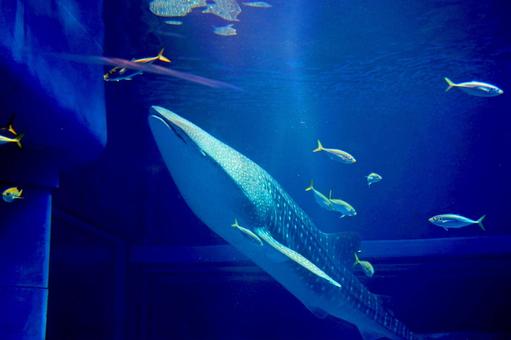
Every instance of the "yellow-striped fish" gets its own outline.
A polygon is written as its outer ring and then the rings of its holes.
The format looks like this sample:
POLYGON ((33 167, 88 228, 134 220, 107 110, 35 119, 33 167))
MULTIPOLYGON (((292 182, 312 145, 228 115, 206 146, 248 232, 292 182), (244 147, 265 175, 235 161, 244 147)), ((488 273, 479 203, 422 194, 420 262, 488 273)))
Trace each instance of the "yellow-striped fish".
POLYGON ((23 191, 24 190, 17 187, 11 187, 6 189, 2 192, 2 197, 5 202, 10 203, 18 199, 23 199, 22 195, 23 191))
POLYGON ((6 128, 1 128, 0 130, 3 130, 8 132, 12 136, 3 135, 5 134, 0 134, 0 144, 15 143, 21 150, 22 146, 21 141, 24 135, 22 134, 18 134, 14 127, 12 123, 9 123, 8 127, 6 128))
POLYGON ((315 152, 319 152, 323 151, 327 153, 331 159, 347 164, 352 164, 356 162, 356 159, 350 154, 342 150, 330 148, 324 148, 321 143, 319 139, 317 141, 317 148, 312 151, 315 152))
MULTIPOLYGON (((143 73, 142 71, 138 70, 133 70, 126 67, 117 66, 108 71, 104 76, 104 81, 113 81, 130 80, 134 77, 143 73)), ((151 64, 158 60, 164 62, 169 63, 172 61, 163 55, 165 49, 161 49, 161 50, 157 56, 137 59, 132 59, 131 62, 142 64, 151 64)))

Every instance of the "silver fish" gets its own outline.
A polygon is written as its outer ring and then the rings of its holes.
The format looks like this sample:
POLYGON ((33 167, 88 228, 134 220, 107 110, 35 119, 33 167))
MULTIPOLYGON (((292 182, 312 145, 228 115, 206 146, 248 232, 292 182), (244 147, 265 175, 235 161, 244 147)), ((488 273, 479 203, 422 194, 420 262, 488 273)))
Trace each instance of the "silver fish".
POLYGON ((237 35, 237 31, 236 30, 233 26, 233 24, 230 24, 225 26, 219 27, 214 27, 214 33, 218 35, 225 36, 233 36, 237 35))
POLYGON ((262 1, 255 1, 251 2, 244 2, 242 3, 244 6, 256 8, 271 8, 272 6, 272 5, 266 2, 262 1))
POLYGON ((165 23, 169 25, 179 26, 183 24, 183 22, 178 20, 166 20, 165 23))
POLYGON ((305 191, 312 191, 314 194, 314 198, 318 205, 327 210, 331 210, 332 202, 324 195, 319 191, 314 188, 314 183, 312 179, 310 184, 306 189, 305 187, 305 191))
POLYGON ((482 223, 486 215, 483 216, 477 220, 473 220, 456 214, 445 214, 441 215, 436 215, 428 220, 433 224, 439 226, 443 228, 447 231, 450 228, 461 228, 470 225, 474 224, 478 224, 480 228, 484 231, 485 229, 483 223, 482 223))
POLYGON ((327 153, 331 159, 347 164, 352 164, 356 162, 356 160, 352 155, 345 151, 337 149, 328 148, 324 148, 319 139, 317 141, 317 148, 312 151, 315 152, 320 152, 322 151, 327 153))
POLYGON ((448 78, 444 78, 448 85, 446 92, 450 90, 451 88, 455 87, 460 89, 464 92, 474 96, 485 97, 490 97, 497 96, 503 94, 503 90, 494 85, 482 82, 476 81, 465 82, 457 84, 453 82, 448 78))
POLYGON ((382 176, 378 174, 373 172, 374 173, 371 173, 367 176, 366 176, 368 184, 368 186, 372 186, 370 185, 381 181, 382 180, 382 176))
POLYGON ((332 198, 332 191, 330 191, 329 196, 329 200, 331 204, 330 209, 337 212, 341 213, 341 218, 343 218, 346 216, 356 216, 357 214, 356 210, 349 203, 345 201, 340 199, 332 198))

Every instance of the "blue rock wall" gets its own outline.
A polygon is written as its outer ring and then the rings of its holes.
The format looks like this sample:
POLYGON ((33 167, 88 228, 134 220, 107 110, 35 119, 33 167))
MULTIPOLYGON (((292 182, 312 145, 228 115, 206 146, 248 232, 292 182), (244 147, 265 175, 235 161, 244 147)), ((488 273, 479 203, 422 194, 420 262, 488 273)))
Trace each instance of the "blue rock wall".
POLYGON ((0 145, 0 191, 10 186, 21 186, 24 190, 24 199, 9 204, 0 200, 0 339, 45 339, 51 219, 51 192, 58 184, 58 175, 61 170, 96 158, 106 145, 106 122, 104 100, 104 88, 101 66, 68 61, 63 55, 102 55, 103 35, 103 4, 100 0, 83 1, 65 0, 51 1, 29 0, 0 0, 0 78, 2 82, 0 94, 0 125, 4 126, 13 115, 16 129, 25 135, 23 140, 24 148, 20 150, 13 145, 0 145))

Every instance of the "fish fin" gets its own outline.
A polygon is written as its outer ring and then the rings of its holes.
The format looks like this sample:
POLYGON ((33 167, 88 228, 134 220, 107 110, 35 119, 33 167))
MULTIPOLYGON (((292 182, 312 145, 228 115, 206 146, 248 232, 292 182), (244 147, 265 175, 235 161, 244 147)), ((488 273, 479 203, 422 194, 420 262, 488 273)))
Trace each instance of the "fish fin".
POLYGON ((16 135, 15 139, 14 137, 15 142, 20 149, 24 148, 23 147, 21 141, 24 136, 23 132, 22 134, 16 135))
POLYGON ((317 141, 317 148, 312 151, 314 152, 319 152, 323 150, 323 147, 319 139, 317 141))
POLYGON ((2 130, 6 130, 12 134, 12 135, 16 136, 17 134, 16 130, 14 128, 14 123, 13 123, 15 119, 15 114, 13 113, 10 117, 6 128, 2 128, 2 130))
POLYGON ((345 217, 346 215, 345 216, 344 214, 340 216, 341 219, 345 217))
POLYGON ((444 77, 444 80, 447 82, 448 86, 445 91, 446 92, 450 90, 452 88, 456 86, 456 84, 449 79, 450 78, 444 77))
POLYGON ((240 227, 240 226, 236 218, 235 219, 233 224, 231 224, 231 227, 235 228, 240 227))
POLYGON ((18 135, 12 123, 9 123, 7 130, 12 134, 15 136, 17 136, 18 135))
POLYGON ((256 230, 256 234, 264 241, 270 246, 280 253, 284 255, 288 258, 317 276, 323 278, 331 284, 335 286, 340 288, 341 284, 336 281, 318 267, 313 263, 302 255, 294 250, 287 247, 282 244, 273 238, 273 237, 266 229, 260 228, 256 230))
POLYGON ((490 92, 490 90, 488 88, 482 87, 481 86, 477 88, 480 90, 486 92, 490 92))
POLYGON ((310 182, 310 185, 304 189, 306 190, 304 191, 309 191, 314 189, 314 183, 312 179, 310 182))
POLYGON ((355 261, 353 265, 354 266, 358 265, 360 262, 360 260, 357 254, 357 252, 355 252, 353 253, 355 260, 355 261))
POLYGON ((172 61, 163 55, 164 51, 164 48, 162 48, 157 56, 157 59, 160 61, 169 63, 172 61))
POLYGON ((483 215, 482 217, 477 220, 477 223, 483 231, 487 231, 486 230, 483 224, 483 220, 485 219, 486 215, 483 215))
POLYGON ((443 227, 444 230, 447 231, 448 231, 448 228, 447 227, 443 227))

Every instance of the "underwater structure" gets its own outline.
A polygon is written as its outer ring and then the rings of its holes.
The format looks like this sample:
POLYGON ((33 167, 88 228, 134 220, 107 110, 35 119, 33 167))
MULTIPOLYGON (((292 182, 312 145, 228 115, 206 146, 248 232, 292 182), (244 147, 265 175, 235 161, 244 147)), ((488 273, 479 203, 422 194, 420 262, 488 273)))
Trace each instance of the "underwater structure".
POLYGON ((0 4, 0 72, 3 84, 0 96, 0 116, 4 125, 12 118, 17 130, 24 133, 23 150, 4 146, 0 155, 1 160, 0 179, 3 187, 8 185, 21 187, 24 191, 23 204, 9 204, 2 202, 0 211, 0 339, 41 339, 45 338, 52 201, 52 190, 58 186, 60 171, 95 158, 106 144, 106 129, 103 90, 103 80, 99 77, 100 67, 81 65, 56 57, 61 53, 102 54, 103 35, 102 12, 103 1, 84 1, 66 0, 53 2, 2 0, 0 4))

